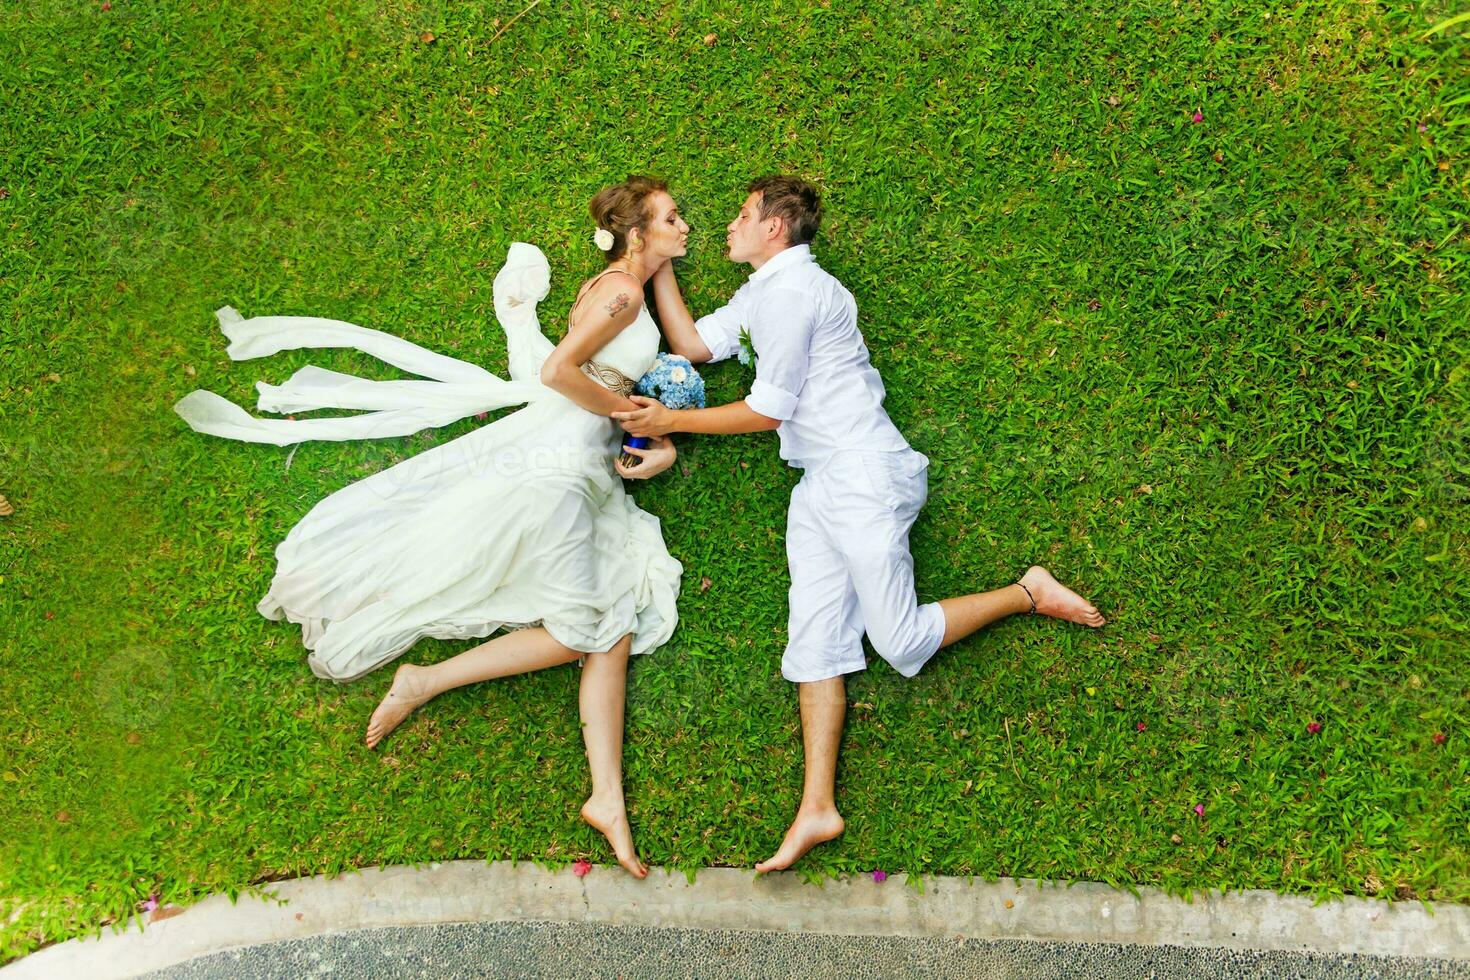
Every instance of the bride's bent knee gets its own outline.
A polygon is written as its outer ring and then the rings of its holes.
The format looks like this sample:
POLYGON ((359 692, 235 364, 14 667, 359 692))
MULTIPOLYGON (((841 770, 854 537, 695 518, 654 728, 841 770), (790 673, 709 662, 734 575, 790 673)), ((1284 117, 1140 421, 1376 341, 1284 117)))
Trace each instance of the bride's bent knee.
POLYGON ((628 634, 605 652, 588 654, 587 656, 611 657, 623 659, 627 659, 631 654, 632 634, 628 634))

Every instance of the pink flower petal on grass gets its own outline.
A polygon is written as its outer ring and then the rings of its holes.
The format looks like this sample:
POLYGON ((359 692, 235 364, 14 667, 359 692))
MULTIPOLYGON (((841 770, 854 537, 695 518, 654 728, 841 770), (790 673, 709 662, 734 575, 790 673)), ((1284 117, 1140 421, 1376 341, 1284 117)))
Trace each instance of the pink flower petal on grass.
POLYGON ((1142 732, 1146 730, 1147 726, 1145 722, 1139 721, 1136 726, 1137 731, 1142 732))
POLYGON ((886 871, 880 870, 874 870, 872 873, 873 880, 876 882, 881 883, 885 881, 887 877, 886 871))
POLYGON ((580 859, 573 865, 572 870, 575 875, 579 877, 584 877, 589 873, 592 868, 591 862, 585 859, 580 859))
POLYGON ((159 907, 158 895, 155 893, 150 895, 148 899, 142 903, 142 910, 145 912, 152 912, 159 907))
POLYGON ((1201 111, 1197 111, 1193 114, 1192 119, 1194 123, 1199 123, 1203 121, 1203 115, 1201 111))
POLYGON ((1322 731, 1322 726, 1319 722, 1313 721, 1307 725, 1307 731, 1311 734, 1316 734, 1322 731))
POLYGON ((1194 807, 1194 811, 1198 816, 1203 817, 1205 814, 1205 808, 1202 803, 1198 804, 1194 807))

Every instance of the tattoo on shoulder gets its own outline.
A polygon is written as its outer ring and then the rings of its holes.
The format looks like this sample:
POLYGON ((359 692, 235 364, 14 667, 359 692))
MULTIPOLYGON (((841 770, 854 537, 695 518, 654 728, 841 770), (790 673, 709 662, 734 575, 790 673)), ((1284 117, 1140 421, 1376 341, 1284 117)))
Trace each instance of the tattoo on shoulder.
POLYGON ((615 317, 625 309, 627 308, 630 302, 629 296, 625 293, 620 292, 612 301, 607 304, 606 309, 610 317, 615 317))

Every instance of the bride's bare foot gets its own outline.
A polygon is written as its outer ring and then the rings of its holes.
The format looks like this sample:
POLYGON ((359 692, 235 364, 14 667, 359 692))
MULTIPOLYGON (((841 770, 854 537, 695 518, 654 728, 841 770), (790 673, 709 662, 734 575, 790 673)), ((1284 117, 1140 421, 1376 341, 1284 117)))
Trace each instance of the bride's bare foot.
POLYGON ((365 738, 367 748, 372 749, 390 733, 414 710, 433 697, 422 675, 426 668, 410 664, 403 664, 397 670, 390 689, 371 716, 365 738))
POLYGON ((788 868, 816 845, 834 839, 843 832, 845 825, 842 817, 835 807, 827 810, 809 811, 800 809, 777 852, 768 860, 756 864, 755 869, 761 873, 788 868))
POLYGON ((613 848, 618 861, 633 877, 641 879, 647 876, 648 870, 636 853, 623 799, 602 797, 595 794, 583 804, 580 812, 582 819, 591 826, 603 833, 613 848))
POLYGON ((1094 628, 1104 625, 1106 621, 1096 608, 1070 589, 1062 585, 1045 569, 1039 566, 1031 566, 1019 581, 1035 599, 1035 613, 1094 628))

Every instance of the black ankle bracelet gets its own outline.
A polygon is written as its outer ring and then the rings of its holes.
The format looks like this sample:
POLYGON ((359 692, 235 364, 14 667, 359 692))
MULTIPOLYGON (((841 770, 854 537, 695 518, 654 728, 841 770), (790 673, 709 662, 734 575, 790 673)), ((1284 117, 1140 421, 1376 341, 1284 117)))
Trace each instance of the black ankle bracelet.
POLYGON ((1028 614, 1034 614, 1036 610, 1036 604, 1033 596, 1029 589, 1023 584, 1018 581, 1015 584, 1022 588, 1027 595, 1030 602, 1031 607, 1028 614))

